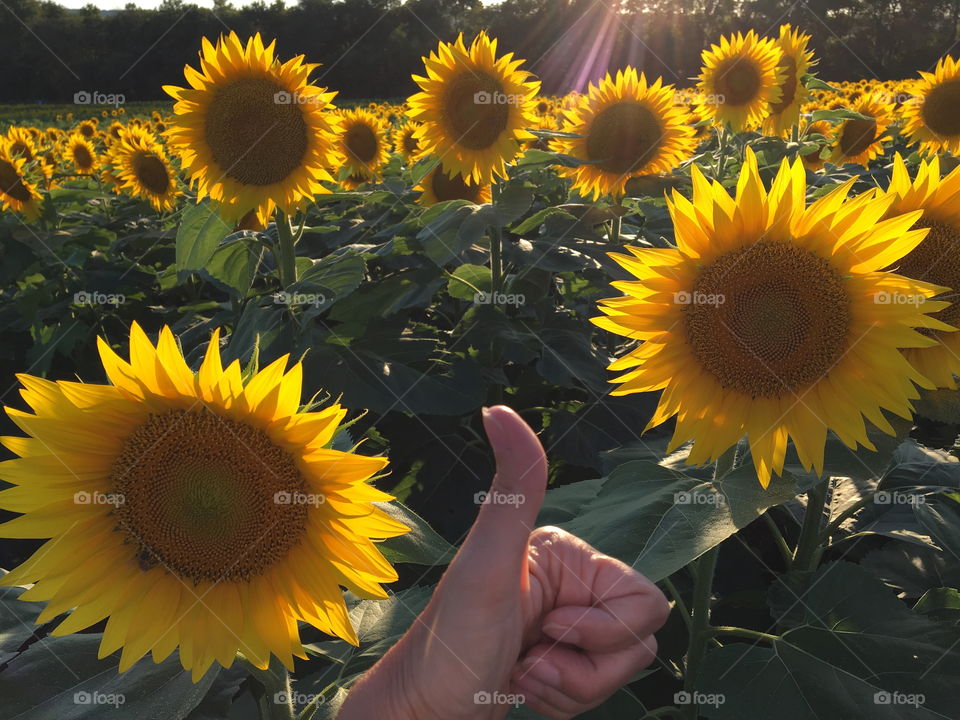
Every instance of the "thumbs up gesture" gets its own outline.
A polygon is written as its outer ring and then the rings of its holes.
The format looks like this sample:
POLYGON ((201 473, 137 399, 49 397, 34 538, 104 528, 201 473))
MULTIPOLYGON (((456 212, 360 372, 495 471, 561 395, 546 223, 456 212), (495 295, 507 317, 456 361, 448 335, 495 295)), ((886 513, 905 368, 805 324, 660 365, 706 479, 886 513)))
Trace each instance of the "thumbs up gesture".
POLYGON ((338 720, 471 720, 503 718, 515 704, 523 704, 548 718, 567 719, 596 706, 656 658, 655 632, 664 624, 670 607, 658 587, 626 564, 602 554, 577 537, 555 527, 534 528, 547 484, 547 460, 534 431, 510 408, 497 406, 483 409, 484 426, 494 452, 497 470, 475 523, 423 612, 397 644, 355 685, 342 708, 338 720))

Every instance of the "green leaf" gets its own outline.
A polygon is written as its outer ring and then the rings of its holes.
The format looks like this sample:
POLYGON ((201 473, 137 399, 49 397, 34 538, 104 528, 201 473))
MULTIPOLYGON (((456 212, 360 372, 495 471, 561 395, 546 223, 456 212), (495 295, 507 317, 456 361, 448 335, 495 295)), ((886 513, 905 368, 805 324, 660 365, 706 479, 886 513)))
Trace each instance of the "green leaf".
POLYGON ((811 124, 823 120, 831 122, 850 119, 867 120, 872 120, 875 118, 845 109, 835 109, 831 110, 817 110, 812 113, 811 124))
POLYGON ((177 233, 175 251, 177 272, 181 280, 189 273, 204 268, 213 256, 220 242, 230 234, 232 229, 222 218, 208 198, 200 203, 188 206, 183 213, 181 223, 177 233))
POLYGON ((385 557, 393 563, 406 563, 435 566, 449 563, 455 552, 455 548, 431 528, 425 520, 401 503, 395 501, 390 503, 379 503, 379 507, 393 518, 411 528, 411 532, 384 541, 378 545, 385 557))
POLYGON ((517 182, 504 184, 494 204, 497 212, 497 218, 501 226, 506 226, 518 219, 529 209, 533 201, 533 189, 517 182))
POLYGON ((928 616, 940 621, 956 624, 960 623, 960 591, 950 587, 929 589, 917 602, 914 607, 914 611, 928 616))
POLYGON ((839 90, 812 75, 806 75, 803 79, 804 84, 808 90, 821 90, 831 92, 840 92, 839 90))
POLYGON ((489 292, 491 287, 491 273, 488 267, 470 264, 464 264, 455 269, 448 281, 447 290, 451 296, 461 300, 474 301, 477 292, 484 293, 489 292))
POLYGON ((225 243, 216 249, 212 256, 203 268, 198 269, 198 274, 238 298, 243 299, 251 288, 260 259, 260 255, 255 246, 244 238, 236 238, 225 243))
POLYGON ((565 217, 563 218, 574 222, 577 218, 567 210, 561 206, 550 206, 535 213, 513 228, 512 227, 511 232, 518 235, 527 233, 541 226, 547 219, 553 215, 560 215, 565 217))
POLYGON ((886 692, 880 685, 866 681, 782 640, 776 640, 771 647, 735 643, 707 653, 702 667, 698 692, 723 701, 713 705, 700 705, 700 715, 711 720, 742 720, 746 718, 775 718, 783 720, 941 720, 946 717, 924 709, 902 704, 878 704, 878 693, 886 692))
POLYGON ((648 461, 631 461, 619 466, 607 477, 595 498, 584 505, 577 516, 560 525, 601 551, 614 556, 631 565, 655 581, 667 577, 760 516, 768 508, 790 500, 802 491, 787 472, 783 478, 774 478, 766 490, 760 486, 752 465, 739 467, 718 481, 703 481, 648 461))
POLYGON ((784 633, 784 640, 834 667, 890 692, 922 693, 925 697, 923 705, 930 710, 949 713, 956 703, 955 684, 952 670, 960 659, 960 629, 916 612, 895 596, 892 590, 862 567, 848 562, 837 562, 822 566, 801 585, 784 592, 784 585, 778 585, 770 592, 773 614, 794 628, 784 633), (786 615, 780 610, 789 603, 794 609, 786 615))
POLYGON ((960 503, 949 496, 942 495, 921 498, 925 501, 913 504, 914 513, 921 524, 930 534, 941 548, 956 562, 960 561, 960 503))

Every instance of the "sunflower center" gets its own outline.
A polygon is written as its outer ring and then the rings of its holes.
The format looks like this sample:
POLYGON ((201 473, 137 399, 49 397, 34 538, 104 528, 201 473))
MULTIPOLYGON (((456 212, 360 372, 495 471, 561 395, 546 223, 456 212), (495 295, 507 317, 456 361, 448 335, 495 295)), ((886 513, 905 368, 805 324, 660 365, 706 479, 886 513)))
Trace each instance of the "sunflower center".
POLYGON ((663 130, 656 116, 644 105, 634 102, 619 102, 609 106, 596 115, 590 125, 586 140, 587 155, 601 171, 621 175, 638 172, 654 157, 662 141, 663 130))
POLYGON ((93 157, 85 145, 78 144, 73 146, 73 157, 76 164, 80 169, 85 169, 91 167, 93 163, 93 157))
MULTIPOLYGON (((912 228, 930 228, 929 233, 921 243, 897 263, 889 269, 906 277, 952 288, 960 288, 960 228, 922 218, 912 228)), ((948 292, 937 296, 933 299, 950 301, 952 304, 946 308, 930 315, 944 322, 956 326, 960 321, 960 304, 956 303, 955 292, 948 292)), ((917 328, 918 332, 933 336, 939 332, 925 328, 917 328)))
POLYGON ((141 562, 161 564, 179 577, 195 581, 246 580, 268 569, 300 541, 305 529, 307 503, 283 501, 287 498, 306 497, 306 483, 290 455, 273 444, 265 432, 205 410, 195 411, 172 410, 152 415, 129 435, 111 473, 111 488, 123 501, 116 506, 120 529, 139 547, 141 562))
POLYGON ((839 141, 840 149, 846 157, 854 157, 866 151, 876 138, 877 124, 875 118, 867 119, 849 119, 844 124, 839 141))
POLYGON ((443 98, 443 113, 453 139, 456 143, 470 150, 484 150, 495 144, 509 125, 509 101, 513 99, 505 95, 501 83, 493 77, 481 71, 463 71, 451 80, 443 98))
POLYGON ((155 155, 151 153, 138 153, 133 160, 135 172, 138 180, 152 195, 164 195, 170 187, 170 178, 164 163, 155 155))
POLYGON ((205 120, 204 136, 216 163, 225 175, 244 185, 263 186, 281 182, 300 166, 308 148, 308 131, 301 104, 297 102, 281 102, 277 100, 278 93, 286 93, 285 89, 265 78, 243 78, 217 89, 207 109, 205 120))
POLYGON ((761 87, 761 76, 754 63, 747 58, 737 57, 732 59, 718 70, 716 82, 718 93, 723 96, 722 103, 727 105, 738 106, 750 103, 757 97, 761 87))
POLYGON ((725 387, 751 397, 779 397, 797 392, 824 377, 846 350, 850 315, 850 302, 841 277, 825 259, 805 249, 781 242, 760 242, 726 253, 704 268, 697 280, 689 303, 683 309, 688 340, 695 358, 725 387))
POLYGON ((402 142, 404 151, 408 154, 414 154, 419 148, 419 143, 413 131, 407 131, 403 137, 402 142))
POLYGON ((795 99, 798 85, 796 76, 797 72, 796 60, 792 57, 786 57, 778 69, 785 74, 785 79, 783 83, 780 87, 782 92, 780 100, 771 104, 772 114, 778 114, 784 112, 795 99))
POLYGON ((481 189, 481 185, 467 185, 459 173, 450 178, 441 168, 432 173, 431 189, 439 202, 458 199, 466 200, 477 203, 479 199, 481 189))
POLYGON ((79 129, 79 131, 84 137, 89 139, 93 137, 95 133, 94 127, 89 124, 82 124, 79 129))
POLYGON ((378 146, 377 136, 371 127, 364 123, 356 123, 350 127, 345 134, 344 144, 349 153, 357 160, 366 165, 372 162, 376 157, 378 146))
POLYGON ((15 166, 6 160, 0 160, 0 191, 12 198, 20 202, 29 202, 32 198, 30 191, 25 185, 22 177, 17 170, 15 166))
POLYGON ((960 135, 960 80, 954 80, 937 85, 932 88, 924 100, 921 112, 925 124, 936 134, 946 136, 960 135))
POLYGON ((21 140, 16 140, 10 146, 10 152, 17 155, 23 156, 28 161, 32 161, 34 158, 30 148, 27 143, 21 140))

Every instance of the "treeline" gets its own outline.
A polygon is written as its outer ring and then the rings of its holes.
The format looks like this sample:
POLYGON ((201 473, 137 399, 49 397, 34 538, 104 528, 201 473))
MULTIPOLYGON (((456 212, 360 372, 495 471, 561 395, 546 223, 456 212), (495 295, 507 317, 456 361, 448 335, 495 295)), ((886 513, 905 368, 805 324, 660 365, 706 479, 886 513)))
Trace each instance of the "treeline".
POLYGON ((501 47, 529 60, 526 66, 542 78, 545 91, 555 93, 582 88, 605 71, 630 64, 684 86, 699 72, 701 49, 722 33, 753 28, 773 35, 781 22, 791 22, 812 34, 821 77, 828 79, 913 77, 918 69, 927 70, 957 43, 960 0, 808 0, 789 5, 783 0, 507 0, 496 6, 471 0, 301 0, 295 5, 256 3, 239 9, 222 0, 211 10, 173 0, 154 11, 128 5, 123 11, 103 12, 92 5, 75 12, 48 1, 5 0, 0 5, 0 102, 69 102, 80 91, 120 94, 130 101, 162 98, 163 84, 183 84, 183 64, 195 64, 201 39, 234 29, 242 38, 256 31, 277 40, 281 59, 303 53, 309 61, 322 63, 313 79, 349 98, 400 98, 414 90, 409 74, 422 70, 420 57, 461 30, 469 37, 484 27, 501 40, 501 47))

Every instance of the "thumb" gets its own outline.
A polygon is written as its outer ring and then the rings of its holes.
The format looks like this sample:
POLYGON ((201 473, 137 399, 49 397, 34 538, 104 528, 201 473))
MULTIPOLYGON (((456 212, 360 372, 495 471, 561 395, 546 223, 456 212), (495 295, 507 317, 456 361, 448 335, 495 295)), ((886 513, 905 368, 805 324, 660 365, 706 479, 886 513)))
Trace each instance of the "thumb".
POLYGON ((496 463, 496 471, 489 492, 477 494, 477 501, 481 503, 478 517, 464 544, 464 550, 474 557, 482 555, 493 559, 493 565, 503 565, 505 570, 519 570, 526 555, 528 541, 544 498, 547 480, 547 463, 543 448, 535 433, 516 412, 505 406, 500 405, 483 409, 483 424, 493 449, 496 463))

